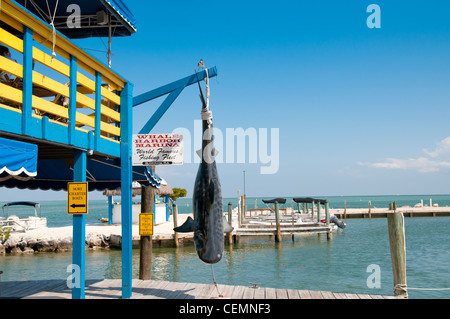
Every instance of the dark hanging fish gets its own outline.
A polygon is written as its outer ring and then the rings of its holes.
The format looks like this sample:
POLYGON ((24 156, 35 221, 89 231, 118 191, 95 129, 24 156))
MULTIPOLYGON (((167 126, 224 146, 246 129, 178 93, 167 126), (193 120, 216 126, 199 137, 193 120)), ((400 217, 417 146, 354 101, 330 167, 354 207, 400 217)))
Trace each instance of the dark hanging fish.
POLYGON ((224 234, 233 231, 223 214, 223 207, 222 192, 216 165, 215 158, 217 155, 213 140, 214 138, 212 120, 212 113, 209 109, 209 95, 208 76, 206 76, 206 93, 207 97, 206 101, 199 82, 200 95, 203 106, 201 114, 202 114, 203 133, 202 149, 197 152, 202 160, 197 175, 194 187, 193 198, 193 210, 194 220, 190 216, 183 225, 173 230, 182 233, 194 232, 194 239, 196 250, 200 259, 207 264, 214 264, 218 262, 222 259, 224 247, 224 234))

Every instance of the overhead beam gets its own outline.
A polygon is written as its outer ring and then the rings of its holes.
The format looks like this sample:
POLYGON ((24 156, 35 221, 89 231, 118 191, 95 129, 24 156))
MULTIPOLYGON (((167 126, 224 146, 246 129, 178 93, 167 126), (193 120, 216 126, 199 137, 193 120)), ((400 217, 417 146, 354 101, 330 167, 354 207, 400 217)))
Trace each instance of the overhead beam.
MULTIPOLYGON (((204 80, 206 76, 206 72, 205 70, 191 75, 187 77, 171 83, 152 90, 137 96, 133 100, 133 106, 135 107, 142 104, 150 101, 157 98, 171 93, 176 90, 183 89, 188 86, 192 85, 204 80)), ((213 67, 208 69, 208 75, 210 79, 218 75, 216 67, 213 67)))
POLYGON ((139 133, 140 134, 149 134, 163 116, 167 111, 176 99, 181 93, 183 91, 184 87, 180 87, 174 91, 169 94, 165 100, 158 109, 144 126, 139 133))

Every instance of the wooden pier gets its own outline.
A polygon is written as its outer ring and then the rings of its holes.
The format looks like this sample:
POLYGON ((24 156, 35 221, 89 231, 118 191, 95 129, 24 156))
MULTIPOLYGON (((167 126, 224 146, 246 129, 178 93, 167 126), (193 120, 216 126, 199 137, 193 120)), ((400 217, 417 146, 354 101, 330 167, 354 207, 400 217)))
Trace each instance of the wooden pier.
MULTIPOLYGON (((363 209, 359 208, 357 209, 331 209, 331 213, 335 215, 340 219, 346 219, 383 218, 387 218, 387 215, 393 212, 385 208, 379 208, 363 209)), ((450 207, 428 207, 420 208, 404 207, 400 207, 396 211, 403 213, 405 217, 450 217, 450 207)))
MULTIPOLYGON (((221 294, 227 299, 235 299, 239 300, 246 299, 398 299, 394 296, 371 295, 365 294, 342 293, 302 290, 267 288, 259 287, 255 288, 250 284, 247 286, 232 286, 219 284, 218 288, 221 294)), ((183 283, 151 280, 146 281, 134 279, 132 299, 215 299, 219 297, 217 290, 213 284, 183 283)), ((50 280, 47 281, 5 282, 1 283, 0 298, 21 299, 72 299, 72 291, 68 288, 66 280, 50 280)), ((121 280, 86 280, 86 288, 85 293, 86 299, 121 299, 122 289, 121 284, 121 280)))

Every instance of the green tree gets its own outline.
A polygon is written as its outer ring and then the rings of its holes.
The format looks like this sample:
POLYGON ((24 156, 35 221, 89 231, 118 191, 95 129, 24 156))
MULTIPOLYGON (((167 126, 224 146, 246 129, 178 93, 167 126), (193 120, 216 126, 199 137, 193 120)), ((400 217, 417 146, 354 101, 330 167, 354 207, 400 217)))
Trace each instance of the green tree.
POLYGON ((4 227, 0 227, 0 243, 4 243, 5 242, 10 238, 10 234, 11 230, 9 229, 4 227))
POLYGON ((173 188, 173 194, 168 196, 174 201, 175 201, 179 198, 182 198, 187 196, 187 190, 185 189, 177 188, 173 188))

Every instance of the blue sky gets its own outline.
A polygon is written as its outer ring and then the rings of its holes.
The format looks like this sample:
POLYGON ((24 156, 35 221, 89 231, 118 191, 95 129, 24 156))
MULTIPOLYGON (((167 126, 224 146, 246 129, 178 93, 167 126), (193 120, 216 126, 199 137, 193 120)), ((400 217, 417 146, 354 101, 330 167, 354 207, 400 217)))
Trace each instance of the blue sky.
MULTIPOLYGON (((279 171, 272 175, 260 175, 261 163, 234 164, 226 163, 218 165, 224 197, 236 197, 238 189, 243 193, 243 171, 246 170, 246 191, 248 196, 305 196, 415 194, 448 194, 450 163, 450 107, 450 43, 449 1, 442 1, 279 1, 149 1, 128 0, 127 4, 137 18, 138 32, 130 38, 113 39, 113 69, 135 84, 136 95, 192 74, 202 58, 208 67, 217 66, 219 77, 211 79, 211 104, 215 127, 224 132, 229 128, 279 128, 279 171), (367 8, 373 2, 381 7, 381 29, 367 28, 367 8)), ((196 85, 185 90, 151 133, 170 133, 176 128, 194 129, 194 121, 199 119, 201 106, 196 85)), ((198 164, 186 164, 179 167, 157 167, 157 171, 174 187, 186 188, 191 196, 198 164)), ((136 108, 134 117, 135 133, 139 131, 162 101, 157 100, 136 108)), ((99 39, 79 41, 81 47, 105 49, 99 39)), ((65 193, 43 193, 44 197, 64 199, 65 193)), ((93 52, 100 60, 105 61, 105 55, 93 52)))

